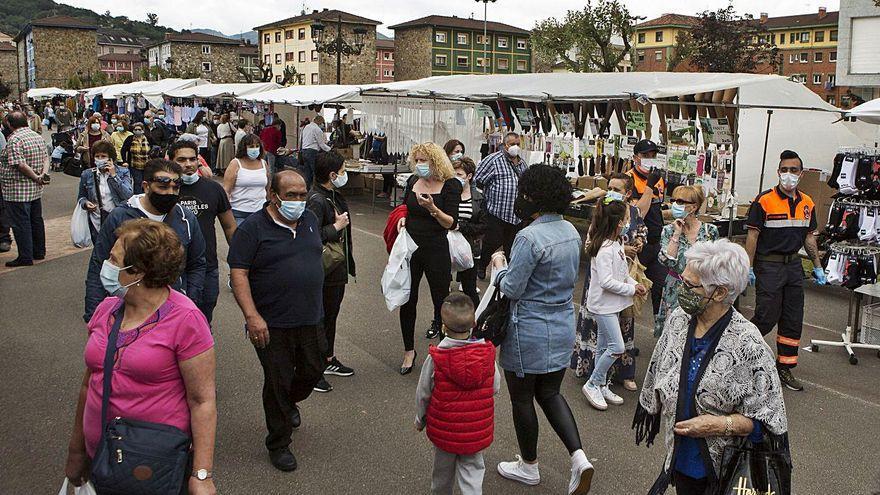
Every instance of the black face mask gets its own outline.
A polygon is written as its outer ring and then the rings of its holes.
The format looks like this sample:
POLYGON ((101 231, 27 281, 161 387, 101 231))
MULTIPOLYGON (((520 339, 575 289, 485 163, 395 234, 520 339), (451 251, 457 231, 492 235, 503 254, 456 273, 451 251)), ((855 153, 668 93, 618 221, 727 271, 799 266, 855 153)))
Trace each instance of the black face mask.
POLYGON ((162 214, 168 214, 180 198, 178 194, 166 194, 150 193, 149 196, 150 203, 162 214))
POLYGON ((527 222, 532 220, 532 216, 538 211, 536 206, 530 201, 526 199, 520 194, 515 200, 513 207, 514 214, 522 220, 527 222))

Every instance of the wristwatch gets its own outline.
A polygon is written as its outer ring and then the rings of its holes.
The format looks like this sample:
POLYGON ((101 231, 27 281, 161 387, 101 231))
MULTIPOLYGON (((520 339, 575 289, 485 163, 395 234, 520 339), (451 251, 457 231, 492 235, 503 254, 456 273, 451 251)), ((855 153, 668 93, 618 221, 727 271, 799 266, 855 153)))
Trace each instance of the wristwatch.
POLYGON ((212 472, 205 469, 199 469, 192 472, 191 476, 196 478, 201 481, 203 481, 212 478, 212 472))

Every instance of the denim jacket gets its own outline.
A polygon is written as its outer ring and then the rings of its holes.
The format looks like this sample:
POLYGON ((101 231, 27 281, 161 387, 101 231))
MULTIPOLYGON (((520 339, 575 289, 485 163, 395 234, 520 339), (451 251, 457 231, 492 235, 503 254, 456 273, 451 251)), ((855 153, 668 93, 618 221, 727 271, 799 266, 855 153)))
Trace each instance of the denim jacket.
MULTIPOLYGON (((114 204, 113 207, 125 204, 132 195, 132 182, 129 169, 125 167, 116 167, 116 177, 108 177, 107 181, 114 204)), ((97 193, 95 183, 95 168, 90 168, 82 172, 79 185, 79 189, 77 201, 82 206, 86 200, 97 205, 97 193)))
POLYGON ((527 374, 544 374, 567 368, 575 339, 575 315, 573 303, 573 293, 578 274, 581 239, 574 226, 557 214, 544 214, 516 235, 508 268, 501 270, 496 277, 496 284, 503 294, 511 299, 511 319, 506 338, 501 345, 500 365, 505 370, 515 372, 519 378, 527 374))

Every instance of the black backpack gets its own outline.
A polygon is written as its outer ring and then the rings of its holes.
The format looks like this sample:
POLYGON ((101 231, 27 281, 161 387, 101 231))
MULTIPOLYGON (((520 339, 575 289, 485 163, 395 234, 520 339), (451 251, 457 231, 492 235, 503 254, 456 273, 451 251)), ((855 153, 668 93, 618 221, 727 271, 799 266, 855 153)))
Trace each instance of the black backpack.
POLYGON ((474 332, 475 337, 484 339, 492 343, 496 346, 500 345, 506 338, 510 315, 510 301, 508 297, 502 294, 500 290, 496 288, 488 305, 478 319, 476 328, 474 332))
POLYGON ((88 166, 84 161, 71 156, 62 159, 62 169, 63 173, 70 176, 79 178, 84 170, 88 168, 88 166))

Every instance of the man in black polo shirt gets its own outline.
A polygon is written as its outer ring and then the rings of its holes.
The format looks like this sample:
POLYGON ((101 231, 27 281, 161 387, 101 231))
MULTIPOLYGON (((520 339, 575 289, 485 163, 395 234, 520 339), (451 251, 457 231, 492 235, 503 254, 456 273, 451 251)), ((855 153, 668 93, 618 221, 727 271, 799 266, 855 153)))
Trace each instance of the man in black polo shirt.
POLYGON ((325 364, 320 343, 321 334, 319 324, 323 316, 322 295, 324 277, 320 226, 314 214, 305 210, 308 191, 303 177, 295 170, 283 170, 273 176, 269 201, 262 210, 250 216, 239 226, 231 243, 228 257, 234 294, 246 320, 247 333, 256 350, 264 372, 263 403, 268 432, 266 442, 272 464, 281 471, 296 470, 297 462, 290 448, 292 430, 300 426, 300 416, 297 403, 306 399, 322 376, 325 364))
POLYGON ((201 178, 199 174, 198 148, 195 142, 180 139, 169 146, 168 153, 169 159, 180 165, 183 171, 179 203, 191 210, 198 220, 205 242, 205 253, 206 267, 205 280, 201 300, 198 306, 210 324, 219 294, 219 266, 217 256, 217 244, 215 228, 215 220, 219 220, 229 244, 237 227, 226 192, 220 184, 208 178, 201 178))

